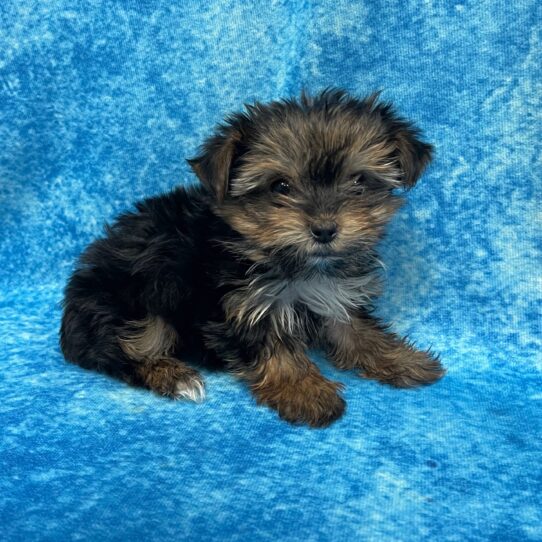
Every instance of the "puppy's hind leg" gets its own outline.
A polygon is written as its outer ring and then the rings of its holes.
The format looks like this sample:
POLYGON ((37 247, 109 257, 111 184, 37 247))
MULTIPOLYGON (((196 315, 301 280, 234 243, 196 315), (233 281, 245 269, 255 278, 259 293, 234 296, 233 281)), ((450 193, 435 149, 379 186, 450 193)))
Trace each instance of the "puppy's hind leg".
POLYGON ((130 359, 135 361, 135 371, 141 384, 159 394, 175 399, 188 399, 198 402, 202 401, 205 395, 204 382, 199 372, 171 355, 178 340, 177 331, 160 316, 149 316, 145 319, 128 323, 119 339, 120 346, 123 351, 130 359))

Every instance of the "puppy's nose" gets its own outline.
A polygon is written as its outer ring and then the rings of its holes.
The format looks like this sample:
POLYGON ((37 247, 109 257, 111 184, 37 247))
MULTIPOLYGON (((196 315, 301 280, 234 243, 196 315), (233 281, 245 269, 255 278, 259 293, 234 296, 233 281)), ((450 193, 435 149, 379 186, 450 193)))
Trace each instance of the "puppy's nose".
POLYGON ((311 232, 315 241, 319 243, 329 243, 336 237, 337 233, 337 224, 333 222, 331 223, 325 223, 315 224, 311 225, 311 232))

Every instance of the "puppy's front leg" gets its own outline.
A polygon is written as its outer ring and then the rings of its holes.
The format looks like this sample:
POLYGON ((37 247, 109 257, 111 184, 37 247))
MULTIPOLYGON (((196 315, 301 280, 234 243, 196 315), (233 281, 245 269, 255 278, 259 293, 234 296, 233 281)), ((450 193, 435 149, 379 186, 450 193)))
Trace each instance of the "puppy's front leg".
POLYGON ((405 388, 430 384, 441 378, 445 372, 439 361, 429 353, 417 350, 406 341, 394 334, 389 332, 374 319, 357 315, 351 315, 351 321, 347 323, 329 320, 324 323, 323 334, 324 344, 328 355, 336 366, 343 369, 361 369, 364 376, 397 387, 405 388))
POLYGON ((241 373, 240 376, 247 381, 259 404, 264 404, 276 410, 281 418, 292 423, 305 423, 312 427, 324 427, 341 417, 345 409, 345 403, 339 393, 342 388, 340 383, 330 381, 323 377, 319 370, 307 357, 302 351, 290 350, 282 345, 274 347, 271 355, 262 360, 254 367, 241 373))

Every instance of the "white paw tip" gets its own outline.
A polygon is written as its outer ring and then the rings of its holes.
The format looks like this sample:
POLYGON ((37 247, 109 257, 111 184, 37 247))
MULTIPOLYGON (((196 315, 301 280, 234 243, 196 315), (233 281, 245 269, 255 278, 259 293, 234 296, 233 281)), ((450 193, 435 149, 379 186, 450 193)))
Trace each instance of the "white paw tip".
POLYGON ((205 386, 203 381, 198 375, 187 380, 178 381, 175 388, 175 399, 184 399, 200 403, 205 399, 205 386))

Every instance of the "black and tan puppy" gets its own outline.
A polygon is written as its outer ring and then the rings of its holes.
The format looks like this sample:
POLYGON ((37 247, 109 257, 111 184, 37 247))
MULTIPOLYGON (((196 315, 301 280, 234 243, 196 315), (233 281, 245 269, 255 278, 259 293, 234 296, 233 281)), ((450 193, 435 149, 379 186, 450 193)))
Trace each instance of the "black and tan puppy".
POLYGON ((360 100, 333 89, 317 96, 248 106, 246 112, 231 116, 203 146, 201 155, 189 162, 202 183, 138 203, 136 211, 124 214, 86 250, 67 287, 61 333, 61 347, 67 359, 86 368, 98 370, 172 398, 202 399, 205 387, 199 373, 180 359, 182 346, 199 343, 230 372, 247 382, 258 402, 274 408, 284 420, 324 427, 341 416, 345 407, 338 383, 326 380, 305 354, 307 346, 320 346, 339 369, 359 369, 363 375, 397 387, 411 387, 434 382, 444 374, 438 360, 389 332, 369 314, 371 300, 377 292, 377 263, 374 248, 401 201, 393 189, 412 187, 430 160, 432 147, 419 139, 419 131, 374 96, 360 100))

